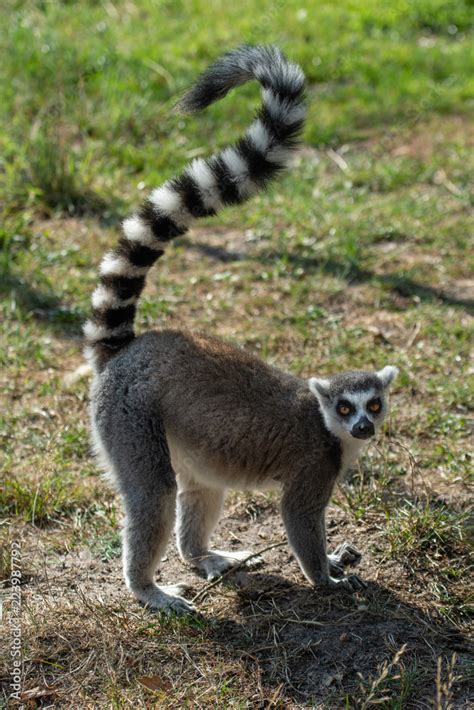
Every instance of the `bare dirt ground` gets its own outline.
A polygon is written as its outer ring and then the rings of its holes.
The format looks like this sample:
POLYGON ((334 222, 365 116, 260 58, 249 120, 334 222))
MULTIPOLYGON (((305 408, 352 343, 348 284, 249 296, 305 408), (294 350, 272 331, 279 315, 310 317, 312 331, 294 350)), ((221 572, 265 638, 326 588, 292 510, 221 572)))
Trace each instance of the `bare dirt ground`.
MULTIPOLYGON (((151 613, 139 608, 123 587, 119 558, 97 542, 95 548, 64 545, 65 531, 29 530, 23 538, 25 634, 29 651, 26 669, 31 695, 25 707, 71 707, 71 699, 75 697, 75 707, 94 707, 87 702, 110 673, 109 684, 148 683, 162 698, 144 703, 151 707, 215 707, 217 688, 221 694, 221 707, 227 707, 226 697, 236 685, 250 707, 331 707, 342 707, 340 695, 349 694, 348 707, 374 707, 377 700, 385 707, 433 707, 438 699, 441 707, 470 707, 467 681, 459 682, 459 671, 466 674, 470 658, 468 636, 453 622, 442 618, 432 601, 432 572, 411 572, 408 565, 384 557, 378 544, 383 524, 377 516, 355 523, 339 508, 332 507, 328 518, 330 547, 349 539, 365 551, 358 571, 369 584, 367 591, 353 596, 315 591, 306 583, 287 545, 273 495, 232 496, 214 537, 216 546, 260 550, 279 543, 283 545, 263 553, 264 563, 258 570, 236 572, 227 581, 208 590, 197 603, 204 620, 193 623, 167 622, 163 627, 151 613), (457 671, 451 671, 443 663, 437 685, 438 658, 451 659, 455 653, 457 671), (403 653, 394 667, 384 667, 382 660, 403 653), (166 701, 172 689, 181 689, 180 700, 166 701), (403 694, 401 704, 397 705, 393 687, 403 694)), ((204 592, 208 585, 182 565, 171 543, 158 578, 165 583, 183 582, 189 585, 188 597, 204 592)))

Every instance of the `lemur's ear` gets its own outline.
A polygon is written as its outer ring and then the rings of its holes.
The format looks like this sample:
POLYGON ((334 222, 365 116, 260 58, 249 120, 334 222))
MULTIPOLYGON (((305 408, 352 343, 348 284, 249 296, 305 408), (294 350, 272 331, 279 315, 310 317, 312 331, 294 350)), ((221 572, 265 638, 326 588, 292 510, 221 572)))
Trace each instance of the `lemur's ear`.
POLYGON ((393 366, 386 366, 381 370, 376 373, 382 384, 385 390, 387 388, 390 386, 397 376, 399 371, 397 367, 393 366))
POLYGON ((329 380, 321 378, 317 378, 313 377, 308 380, 309 387, 315 396, 319 398, 329 399, 329 388, 330 384, 329 380))

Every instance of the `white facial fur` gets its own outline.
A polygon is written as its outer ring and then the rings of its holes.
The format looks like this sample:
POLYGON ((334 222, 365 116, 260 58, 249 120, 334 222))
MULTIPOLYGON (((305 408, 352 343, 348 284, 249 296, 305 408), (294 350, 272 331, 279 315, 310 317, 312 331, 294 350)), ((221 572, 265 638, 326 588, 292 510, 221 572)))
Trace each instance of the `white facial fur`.
POLYGON ((364 416, 374 424, 376 434, 383 422, 386 407, 383 394, 373 388, 366 391, 354 393, 348 392, 344 392, 336 398, 336 402, 329 402, 322 397, 318 397, 327 428, 335 435, 342 440, 354 442, 354 438, 351 432, 353 426, 364 416), (349 403, 354 407, 354 411, 349 415, 345 417, 338 415, 336 409, 337 403, 342 400, 349 403), (378 396, 382 402, 382 408, 378 414, 374 414, 369 411, 367 407, 368 402, 378 396))
POLYGON ((351 432, 355 424, 363 417, 369 420, 374 426, 374 434, 377 434, 383 423, 388 407, 387 397, 388 389, 398 373, 397 367, 387 366, 376 373, 382 388, 372 387, 358 391, 344 391, 333 397, 330 396, 330 380, 319 378, 310 378, 309 387, 318 399, 327 429, 342 441, 351 445, 357 442, 360 446, 368 440, 355 439, 351 432), (349 403, 353 407, 353 411, 347 416, 340 415, 338 411, 338 405, 341 401, 349 403), (381 410, 376 413, 371 412, 367 405, 372 400, 378 398, 381 403, 381 410))

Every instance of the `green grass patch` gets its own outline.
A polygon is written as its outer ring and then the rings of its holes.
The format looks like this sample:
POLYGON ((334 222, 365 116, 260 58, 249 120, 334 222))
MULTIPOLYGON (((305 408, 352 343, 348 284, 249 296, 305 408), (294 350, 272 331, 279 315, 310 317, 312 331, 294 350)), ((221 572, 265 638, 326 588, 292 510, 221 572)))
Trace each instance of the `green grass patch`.
POLYGON ((71 516, 77 512, 83 511, 93 505, 97 490, 94 491, 94 486, 87 486, 74 475, 61 471, 48 471, 44 469, 44 462, 40 460, 36 462, 38 474, 29 476, 23 474, 22 476, 6 475, 4 481, 0 495, 0 504, 6 516, 14 516, 26 522, 39 526, 46 525, 60 518, 71 516))
MULTIPOLYGON (((104 197, 124 185, 127 192, 140 181, 154 184, 175 171, 191 153, 206 152, 241 132, 257 99, 255 88, 243 88, 238 101, 231 98, 196 119, 171 115, 170 108, 179 95, 218 52, 244 42, 277 42, 304 68, 308 78, 309 113, 306 138, 310 143, 338 145, 348 140, 419 123, 433 113, 466 113, 473 98, 469 47, 472 22, 469 1, 428 0, 415 6, 405 1, 319 3, 304 7, 292 0, 282 3, 248 0, 235 7, 218 0, 209 3, 198 0, 178 5, 158 0, 142 0, 109 6, 85 1, 73 9, 69 3, 7 0, 0 11, 3 29, 0 42, 3 57, 0 88, 2 168, 0 176, 11 203, 21 210, 26 199, 49 209, 57 208, 69 212, 108 211, 104 197)), ((411 166, 403 178, 395 164, 392 174, 364 176, 375 189, 388 190, 388 185, 414 179, 418 168, 411 166)))

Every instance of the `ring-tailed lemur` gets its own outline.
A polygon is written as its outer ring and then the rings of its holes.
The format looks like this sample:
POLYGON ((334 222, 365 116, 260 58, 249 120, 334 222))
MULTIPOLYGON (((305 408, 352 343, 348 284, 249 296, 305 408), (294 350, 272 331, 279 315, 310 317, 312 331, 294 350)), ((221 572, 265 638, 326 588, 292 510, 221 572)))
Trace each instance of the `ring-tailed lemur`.
POLYGON ((175 523, 180 555, 210 578, 223 573, 249 554, 209 550, 209 539, 220 513, 226 488, 251 488, 272 485, 282 488, 281 509, 290 544, 306 577, 313 584, 355 590, 365 586, 355 575, 343 576, 343 566, 357 561, 361 555, 348 544, 327 556, 324 512, 339 474, 355 459, 365 441, 379 429, 387 409, 386 392, 397 371, 389 366, 377 373, 351 372, 324 379, 304 380, 271 367, 250 354, 217 339, 180 330, 153 331, 137 337, 133 328, 137 300, 145 284, 145 276, 171 239, 185 232, 195 217, 213 215, 223 206, 243 202, 285 166, 304 124, 304 74, 276 48, 243 46, 223 56, 204 73, 179 104, 187 111, 198 111, 223 96, 233 87, 255 78, 262 84, 262 107, 244 137, 208 160, 197 158, 178 176, 152 192, 136 214, 123 223, 123 235, 116 249, 104 256, 100 268, 100 284, 92 295, 93 313, 85 328, 88 356, 95 369, 91 401, 92 432, 96 450, 119 486, 126 513, 123 563, 127 586, 143 604, 166 611, 185 612, 193 609, 176 588, 158 587, 153 578, 175 523))

